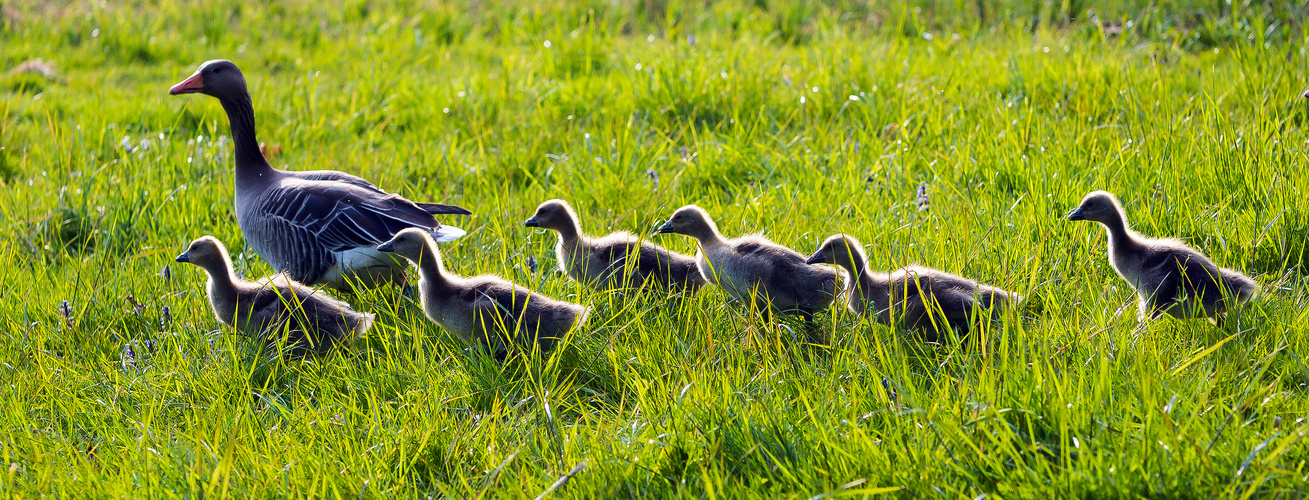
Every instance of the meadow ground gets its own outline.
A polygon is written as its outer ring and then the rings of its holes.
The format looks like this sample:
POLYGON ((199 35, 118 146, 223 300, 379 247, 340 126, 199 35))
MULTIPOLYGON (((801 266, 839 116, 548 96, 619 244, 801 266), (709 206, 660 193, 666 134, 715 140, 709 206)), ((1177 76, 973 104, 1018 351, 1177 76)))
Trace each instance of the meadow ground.
MULTIPOLYGON (((1206 2, 926 2, 886 5, 851 2, 473 2, 464 4, 290 3, 256 7, 220 0, 189 6, 150 2, 37 2, 3 3, 0 38, 0 493, 7 497, 385 496, 533 497, 584 463, 557 496, 807 497, 885 494, 907 497, 1303 497, 1309 494, 1309 292, 1305 279, 1309 175, 1304 5, 1206 2), (448 221, 470 232, 445 248, 449 267, 464 274, 490 272, 596 307, 589 324, 550 355, 499 363, 464 348, 396 290, 363 291, 345 298, 380 318, 366 340, 346 352, 299 360, 268 359, 249 340, 224 333, 206 308, 201 271, 171 263, 188 241, 208 233, 227 241, 247 277, 271 270, 246 250, 232 216, 232 165, 226 118, 213 98, 165 95, 202 60, 235 59, 251 82, 261 139, 274 147, 273 165, 292 169, 335 168, 363 176, 413 199, 458 203, 476 214, 448 221), (921 262, 1016 290, 1029 298, 1019 314, 997 321, 977 343, 926 345, 911 334, 837 312, 820 316, 818 335, 762 323, 712 288, 682 302, 591 292, 554 273, 553 235, 521 227, 540 200, 569 198, 592 233, 623 229, 645 234, 683 203, 707 206, 728 235, 758 231, 806 253, 832 232, 857 235, 879 268, 921 262), (1093 188, 1118 192, 1142 233, 1180 238, 1260 281, 1264 293, 1221 328, 1204 321, 1136 321, 1133 295, 1105 261, 1103 229, 1061 217, 1093 188)), ((690 239, 661 235, 657 241, 689 253, 690 239)))

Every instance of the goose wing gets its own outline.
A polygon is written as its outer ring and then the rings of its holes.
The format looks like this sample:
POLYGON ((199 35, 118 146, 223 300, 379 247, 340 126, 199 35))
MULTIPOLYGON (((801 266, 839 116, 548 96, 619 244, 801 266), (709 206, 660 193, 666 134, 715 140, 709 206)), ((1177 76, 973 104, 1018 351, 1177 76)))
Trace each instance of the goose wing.
POLYGON ((381 194, 389 194, 370 182, 362 178, 342 172, 329 170, 314 170, 312 171, 283 171, 288 175, 292 177, 309 181, 319 181, 342 182, 381 194))
POLYGON ((1151 291, 1156 307, 1165 307, 1166 303, 1175 301, 1187 296, 1193 296, 1212 299, 1223 296, 1218 283, 1221 278, 1221 271, 1199 252, 1174 250, 1147 260, 1145 267, 1154 273, 1158 282, 1151 291))
MULTIPOLYGON (((599 241, 597 246, 591 250, 593 256, 598 260, 607 264, 608 270, 619 272, 623 271, 627 260, 633 251, 637 249, 637 243, 623 239, 611 239, 607 238, 599 241)), ((645 270, 638 270, 642 272, 645 270)))
POLYGON ((806 257, 785 246, 761 242, 745 242, 737 246, 742 256, 750 260, 752 266, 766 273, 762 280, 773 294, 787 295, 786 299, 794 301, 798 307, 808 307, 830 302, 830 296, 814 297, 815 292, 823 292, 832 293, 836 286, 836 273, 824 267, 806 264, 806 257))
POLYGON ((260 253, 277 267, 289 273, 293 279, 305 283, 314 283, 336 262, 333 253, 376 245, 389 239, 400 230, 411 227, 435 230, 441 226, 430 214, 400 196, 372 191, 351 184, 338 182, 303 182, 291 181, 268 191, 256 208, 259 215, 253 231, 262 243, 260 253))
POLYGON ((487 286, 475 290, 476 298, 473 303, 474 320, 479 330, 492 345, 514 342, 519 326, 519 319, 527 305, 529 299, 525 290, 520 290, 510 285, 509 287, 487 286))
MULTIPOLYGON (((391 195, 374 184, 362 178, 342 172, 329 170, 315 170, 313 171, 285 171, 292 177, 309 181, 317 181, 340 182, 345 183, 383 195, 391 195)), ((429 214, 449 214, 468 215, 472 213, 465 208, 454 205, 420 202, 412 202, 429 214)))

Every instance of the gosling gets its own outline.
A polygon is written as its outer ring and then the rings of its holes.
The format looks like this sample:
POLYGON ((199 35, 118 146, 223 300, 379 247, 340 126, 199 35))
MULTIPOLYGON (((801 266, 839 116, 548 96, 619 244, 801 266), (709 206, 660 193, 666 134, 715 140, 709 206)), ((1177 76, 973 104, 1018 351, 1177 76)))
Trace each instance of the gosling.
POLYGON ((204 236, 193 241, 184 253, 175 258, 177 262, 190 263, 203 268, 209 276, 207 285, 209 302, 217 319, 235 330, 260 339, 270 346, 284 345, 294 352, 309 351, 324 352, 361 336, 372 326, 375 315, 357 312, 346 303, 329 297, 280 274, 252 282, 235 277, 229 255, 222 242, 211 236, 204 236))
POLYGON ((493 275, 482 275, 466 278, 446 271, 435 243, 427 232, 413 228, 407 228, 376 248, 380 251, 395 253, 410 261, 418 268, 420 276, 418 288, 424 313, 434 322, 469 343, 476 342, 493 348, 499 356, 510 346, 530 348, 534 343, 542 349, 549 349, 573 328, 583 323, 589 311, 587 307, 547 297, 493 275))
POLYGON ((803 255, 758 235, 751 235, 733 239, 725 239, 707 212, 697 205, 688 205, 677 210, 667 222, 656 230, 656 234, 671 233, 690 236, 698 240, 700 251, 697 255, 697 266, 706 280, 723 288, 731 297, 754 304, 760 311, 775 311, 781 313, 798 313, 812 325, 814 313, 830 307, 841 287, 838 273, 826 267, 807 264, 803 255))
POLYGON ((524 222, 524 226, 544 228, 557 232, 559 236, 556 251, 559 269, 576 281, 602 289, 626 288, 639 289, 647 283, 669 290, 692 293, 707 282, 700 273, 693 257, 671 251, 647 241, 640 240, 629 232, 615 232, 600 238, 593 238, 582 232, 576 213, 568 203, 554 198, 541 204, 533 216, 524 222), (634 257, 635 263, 628 261, 634 257))
POLYGON ((1115 271, 1135 289, 1139 300, 1138 319, 1157 318, 1165 314, 1178 318, 1208 318, 1220 327, 1228 310, 1254 297, 1259 289, 1255 281, 1238 271, 1218 267, 1200 252, 1175 239, 1156 239, 1143 236, 1129 228, 1123 207, 1114 195, 1105 191, 1094 191, 1085 196, 1079 207, 1069 213, 1067 219, 1071 221, 1088 220, 1101 223, 1108 230, 1108 258, 1115 271))
POLYGON ((806 261, 811 264, 833 264, 845 269, 852 277, 847 283, 846 291, 849 310, 858 315, 871 314, 877 321, 886 324, 899 324, 923 332, 928 341, 935 341, 945 331, 958 331, 966 334, 975 316, 1011 307, 1020 300, 1020 295, 940 270, 921 266, 908 266, 889 273, 870 271, 862 244, 852 236, 839 234, 826 239, 806 261))

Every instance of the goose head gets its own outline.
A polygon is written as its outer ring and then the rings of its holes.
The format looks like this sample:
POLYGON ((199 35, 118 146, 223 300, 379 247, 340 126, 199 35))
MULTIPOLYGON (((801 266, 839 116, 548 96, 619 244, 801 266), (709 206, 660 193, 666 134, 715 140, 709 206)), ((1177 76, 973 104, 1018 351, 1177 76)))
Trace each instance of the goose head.
POLYGON ((226 266, 230 260, 226 249, 220 241, 211 236, 203 236, 193 241, 184 252, 176 257, 176 262, 190 263, 206 269, 213 269, 217 266, 226 266))
POLYGON ((1123 210, 1120 202, 1114 195, 1106 191, 1093 191, 1085 196, 1079 206, 1067 215, 1067 219, 1071 221, 1086 220, 1104 223, 1121 218, 1123 210))
POLYGON ((833 264, 848 268, 855 268, 866 260, 861 243, 854 237, 842 234, 838 234, 830 237, 821 244, 817 250, 807 258, 806 263, 811 264, 833 264))
POLYGON ((201 93, 221 99, 233 97, 247 92, 247 87, 243 75, 236 65, 230 61, 221 59, 207 61, 200 66, 191 76, 169 88, 169 95, 176 95, 194 93, 201 93))
POLYGON ((525 221, 524 225, 528 227, 537 227, 561 232, 575 228, 577 224, 577 216, 572 207, 564 200, 553 199, 540 204, 533 216, 525 221))
POLYGON ((687 235, 699 239, 704 239, 718 233, 716 225, 704 209, 696 205, 688 205, 676 210, 666 223, 656 229, 655 234, 668 233, 687 235))
POLYGON ((410 227, 396 233, 393 238, 377 247, 378 251, 396 254, 414 262, 419 262, 426 249, 435 247, 429 234, 425 230, 410 227))

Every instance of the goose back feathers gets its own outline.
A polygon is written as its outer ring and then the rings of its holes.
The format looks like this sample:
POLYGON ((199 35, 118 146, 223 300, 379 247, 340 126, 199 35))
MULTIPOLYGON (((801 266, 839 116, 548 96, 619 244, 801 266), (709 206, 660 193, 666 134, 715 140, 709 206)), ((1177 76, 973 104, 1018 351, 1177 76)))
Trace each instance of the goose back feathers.
POLYGON ((815 313, 830 306, 841 287, 839 274, 826 267, 807 264, 803 255, 756 234, 733 239, 724 238, 707 212, 698 206, 688 205, 677 210, 656 232, 682 234, 696 238, 700 247, 697 263, 701 273, 707 281, 718 285, 736 299, 753 303, 757 308, 785 313, 799 313, 809 318, 815 313))
POLYGON ((348 304, 311 289, 283 275, 275 275, 252 283, 234 276, 229 255, 221 242, 209 235, 194 241, 176 260, 191 263, 203 268, 209 276, 207 287, 210 304, 217 319, 241 332, 258 338, 269 344, 282 344, 297 350, 325 351, 362 335, 373 323, 374 315, 354 311, 348 304))
POLYGON ((1138 296, 1138 319, 1155 318, 1165 314, 1179 318, 1207 317, 1220 324, 1227 310, 1252 298, 1257 292, 1257 283, 1238 271, 1218 267, 1203 254, 1177 239, 1156 239, 1143 236, 1128 226, 1124 209, 1116 197, 1107 191, 1095 191, 1086 195, 1078 207, 1068 214, 1068 220, 1089 220, 1101 223, 1108 231, 1108 255, 1110 263, 1117 273, 1134 288, 1138 296))
POLYGON ((941 333, 953 330, 968 332, 973 317, 977 314, 1010 307, 1021 299, 1018 295, 992 286, 979 284, 973 280, 929 267, 909 266, 887 273, 869 270, 862 244, 851 235, 834 235, 821 244, 816 252, 806 260, 810 263, 834 264, 847 270, 851 277, 847 282, 847 306, 857 315, 870 315, 883 324, 899 324, 924 332, 930 340, 935 340, 941 333))
POLYGON ((384 252, 392 252, 409 260, 419 269, 420 279, 418 286, 423 309, 428 318, 467 342, 481 343, 500 350, 512 346, 528 349, 533 343, 545 349, 550 348, 573 328, 585 321, 589 308, 542 295, 493 275, 483 275, 466 278, 445 270, 440 253, 428 232, 413 227, 401 231, 392 239, 377 248, 384 252))
POLYGON ((205 62, 191 77, 170 88, 170 94, 202 93, 218 98, 227 114, 235 147, 236 180, 235 210, 237 221, 252 249, 277 269, 303 283, 325 283, 344 288, 347 276, 354 276, 365 286, 404 281, 403 262, 375 250, 376 245, 389 239, 400 230, 411 227, 424 229, 439 241, 453 240, 465 234, 460 229, 440 224, 432 214, 469 214, 467 210, 456 206, 414 202, 382 190, 370 182, 346 173, 323 170, 296 172, 273 169, 259 151, 253 109, 244 77, 234 64, 224 59, 205 62))
POLYGON ((568 203, 562 200, 550 200, 541 204, 532 217, 525 221, 526 226, 548 229, 558 233, 556 252, 559 269, 574 280, 601 288, 620 288, 639 289, 648 283, 660 287, 693 292, 705 283, 694 258, 664 248, 626 232, 617 232, 598 238, 590 237, 582 231, 576 213, 568 203))

